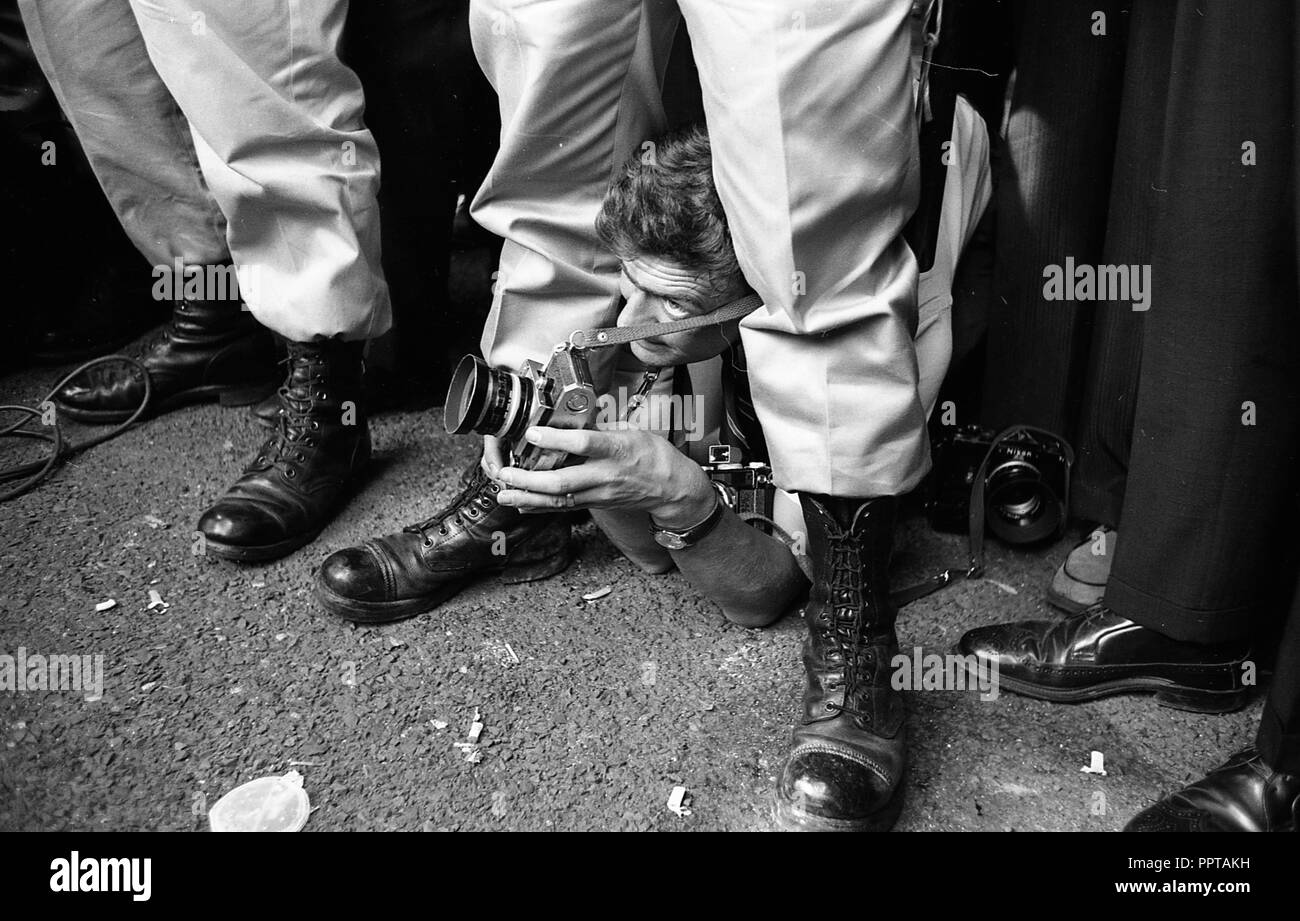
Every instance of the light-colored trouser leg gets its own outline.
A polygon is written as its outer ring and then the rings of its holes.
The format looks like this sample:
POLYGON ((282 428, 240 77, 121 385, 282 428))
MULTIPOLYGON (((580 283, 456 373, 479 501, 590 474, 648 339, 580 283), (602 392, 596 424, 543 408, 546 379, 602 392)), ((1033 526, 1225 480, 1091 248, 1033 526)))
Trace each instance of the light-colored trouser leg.
POLYGON ((130 0, 151 59, 191 125, 204 175, 228 222, 228 241, 249 307, 260 322, 289 339, 304 342, 321 336, 366 339, 381 335, 390 325, 389 298, 380 263, 380 224, 376 198, 380 175, 379 154, 373 137, 363 124, 364 97, 357 76, 340 61, 337 52, 348 0, 285 3, 281 0, 130 0))
POLYGON ((78 138, 111 205, 130 239, 152 264, 171 267, 177 258, 188 264, 207 264, 228 260, 224 217, 205 186, 188 124, 152 64, 128 0, 18 0, 23 20, 36 56, 78 138))
POLYGON ((917 323, 917 266, 900 233, 917 203, 919 184, 910 56, 910 0, 681 0, 700 72, 718 187, 744 274, 767 305, 741 323, 753 393, 779 485, 786 490, 852 497, 895 495, 915 487, 929 467, 928 447, 913 338, 917 323))
MULTIPOLYGON (((471 208, 477 222, 505 239, 492 307, 481 342, 485 359, 494 366, 515 370, 526 359, 544 361, 553 347, 577 329, 614 324, 619 304, 617 259, 598 242, 593 225, 608 184, 627 159, 665 126, 660 83, 679 16, 673 0, 472 0, 470 16, 474 47, 482 68, 499 94, 502 126, 500 151, 471 208)), ((612 356, 595 352, 602 359, 592 370, 602 388, 609 383, 612 356)))

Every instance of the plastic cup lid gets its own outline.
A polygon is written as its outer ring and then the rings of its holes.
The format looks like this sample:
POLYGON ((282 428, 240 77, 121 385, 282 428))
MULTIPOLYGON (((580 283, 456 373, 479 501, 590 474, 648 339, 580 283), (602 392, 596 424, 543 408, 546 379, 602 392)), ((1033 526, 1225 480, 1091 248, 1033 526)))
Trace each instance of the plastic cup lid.
POLYGON ((309 798, 303 787, 303 777, 298 771, 290 771, 284 775, 259 778, 239 786, 218 800, 209 812, 210 828, 215 832, 295 832, 303 828, 310 814, 309 798))

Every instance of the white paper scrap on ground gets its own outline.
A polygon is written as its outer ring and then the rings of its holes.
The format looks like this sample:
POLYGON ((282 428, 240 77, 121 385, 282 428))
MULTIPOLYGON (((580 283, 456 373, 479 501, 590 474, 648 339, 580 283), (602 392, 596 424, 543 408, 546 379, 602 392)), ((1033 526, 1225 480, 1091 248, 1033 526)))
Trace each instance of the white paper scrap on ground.
POLYGON ((690 796, 687 790, 684 786, 674 786, 667 803, 668 809, 679 816, 685 817, 692 815, 691 811, 688 807, 690 800, 690 796))
POLYGON ((290 771, 284 775, 259 778, 239 786, 222 797, 209 812, 210 829, 215 832, 255 831, 260 832, 297 832, 306 824, 311 810, 308 796, 303 787, 303 777, 298 771, 290 771))
POLYGON ((95 611, 101 613, 112 609, 116 607, 117 603, 115 599, 111 598, 95 605, 95 611))
POLYGON ((583 600, 589 602, 597 600, 606 596, 612 593, 612 587, 607 585, 587 593, 582 596, 583 600))
POLYGON ((1080 768, 1081 772, 1106 776, 1107 773, 1104 767, 1104 756, 1102 752, 1094 750, 1091 753, 1090 765, 1080 768))

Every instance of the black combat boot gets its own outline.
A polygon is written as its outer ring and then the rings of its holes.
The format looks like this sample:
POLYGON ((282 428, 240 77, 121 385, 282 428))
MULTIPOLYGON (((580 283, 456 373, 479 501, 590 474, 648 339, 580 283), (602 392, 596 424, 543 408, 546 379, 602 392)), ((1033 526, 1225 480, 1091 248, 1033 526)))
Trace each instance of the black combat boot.
MULTIPOLYGON (((275 389, 278 371, 272 334, 235 300, 200 301, 183 300, 175 302, 171 320, 126 353, 142 362, 148 372, 152 393, 148 416, 154 416, 190 403, 216 400, 231 406, 253 404, 275 389)), ((138 408, 145 392, 144 376, 137 367, 112 363, 96 366, 62 388, 56 396, 59 407, 70 418, 87 423, 116 423, 124 421, 138 408)))
POLYGON ((317 581, 317 598, 330 613, 355 622, 380 623, 406 618, 433 608, 484 575, 500 573, 503 581, 514 583, 537 580, 562 572, 572 559, 567 518, 560 514, 524 514, 495 500, 500 488, 475 462, 463 478, 464 490, 446 506, 426 520, 391 535, 377 538, 332 554, 322 564, 317 581))
POLYGON ((788 830, 858 831, 889 830, 902 809, 905 756, 904 702, 890 684, 891 662, 898 651, 888 574, 897 501, 892 497, 867 500, 801 495, 814 578, 804 616, 808 629, 803 655, 807 679, 800 722, 794 729, 792 747, 783 766, 775 795, 777 824, 788 830))
POLYGON ((308 343, 288 342, 289 375, 279 391, 281 405, 275 433, 224 496, 201 516, 197 527, 204 537, 206 552, 228 559, 252 562, 277 559, 312 541, 329 522, 370 457, 371 443, 361 395, 363 343, 327 340, 308 343))

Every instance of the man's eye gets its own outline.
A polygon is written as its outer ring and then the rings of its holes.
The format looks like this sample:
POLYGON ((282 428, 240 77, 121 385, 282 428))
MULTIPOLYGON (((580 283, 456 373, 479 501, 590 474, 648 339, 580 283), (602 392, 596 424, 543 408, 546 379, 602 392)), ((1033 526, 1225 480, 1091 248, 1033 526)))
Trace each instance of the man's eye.
POLYGON ((679 302, 667 299, 663 299, 669 313, 675 316, 686 318, 692 315, 691 309, 679 302))

